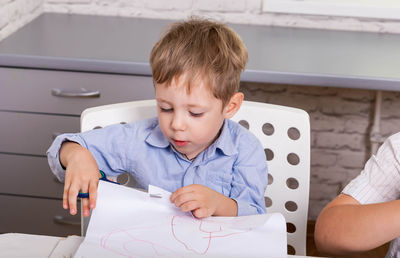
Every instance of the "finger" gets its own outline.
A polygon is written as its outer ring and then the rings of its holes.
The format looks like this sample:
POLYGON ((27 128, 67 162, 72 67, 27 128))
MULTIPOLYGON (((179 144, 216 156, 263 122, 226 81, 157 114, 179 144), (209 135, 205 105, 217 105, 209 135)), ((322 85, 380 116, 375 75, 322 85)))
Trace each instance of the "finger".
MULTIPOLYGON (((81 198, 81 202, 82 204, 81 209, 82 207, 82 213, 84 217, 88 217, 90 213, 89 204, 89 200, 88 198, 81 198)), ((89 188, 86 184, 82 186, 81 187, 81 192, 84 193, 88 193, 88 188, 89 188)), ((89 198, 90 198, 90 192, 89 194, 89 198)))
POLYGON ((77 212, 77 207, 76 202, 77 204, 77 199, 78 191, 79 191, 76 187, 72 186, 69 188, 68 197, 68 203, 71 215, 75 215, 77 212))
POLYGON ((197 201, 193 201, 195 200, 186 202, 180 206, 180 208, 182 212, 186 212, 193 211, 200 208, 200 203, 197 201))
POLYGON ((199 208, 193 211, 192 212, 193 215, 197 218, 205 218, 210 216, 212 214, 208 214, 208 210, 205 208, 199 208))
MULTIPOLYGON (((82 213, 84 217, 88 217, 90 214, 89 203, 89 199, 87 198, 81 198, 82 208, 81 206, 82 210, 82 213)), ((90 197, 90 194, 89 195, 90 197)))
POLYGON ((68 204, 68 195, 70 186, 69 183, 65 182, 64 186, 63 197, 63 207, 64 209, 68 209, 69 205, 68 204))
POLYGON ((69 187, 70 189, 71 182, 70 178, 69 173, 66 173, 65 176, 64 183, 63 200, 63 207, 64 209, 68 209, 69 208, 68 201, 69 187))
POLYGON ((185 186, 178 189, 174 192, 171 194, 170 198, 171 202, 174 202, 177 197, 178 196, 185 193, 190 192, 192 192, 192 188, 191 186, 193 185, 187 185, 189 186, 185 186))
POLYGON ((89 185, 89 196, 90 210, 94 209, 96 207, 97 193, 98 180, 92 180, 89 185))
POLYGON ((196 197, 194 193, 192 192, 187 192, 189 193, 185 193, 181 194, 175 198, 174 202, 175 206, 180 207, 185 203, 187 202, 196 200, 196 197))

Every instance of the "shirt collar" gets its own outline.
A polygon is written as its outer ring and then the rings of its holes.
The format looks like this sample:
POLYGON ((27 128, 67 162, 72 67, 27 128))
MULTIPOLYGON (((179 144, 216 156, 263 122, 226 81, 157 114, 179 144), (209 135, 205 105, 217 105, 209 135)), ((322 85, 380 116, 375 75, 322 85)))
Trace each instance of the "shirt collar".
POLYGON ((161 148, 165 148, 169 146, 170 144, 166 137, 163 134, 160 128, 159 124, 157 124, 150 132, 145 141, 149 144, 153 146, 161 148))
MULTIPOLYGON (((230 156, 234 155, 238 152, 237 148, 234 144, 233 136, 230 131, 229 125, 229 121, 225 120, 222 127, 221 132, 219 136, 205 151, 205 156, 210 157, 215 153, 216 149, 221 150, 224 155, 230 156)), ((170 144, 169 142, 163 134, 158 123, 151 131, 147 137, 146 142, 153 146, 161 148, 167 148, 170 144)))
POLYGON ((234 140, 229 127, 229 120, 225 119, 224 123, 221 130, 219 137, 216 139, 214 143, 209 146, 206 150, 207 154, 205 155, 209 157, 211 156, 215 153, 216 149, 217 149, 221 150, 224 155, 230 156, 234 155, 238 152, 237 148, 234 144, 234 140))

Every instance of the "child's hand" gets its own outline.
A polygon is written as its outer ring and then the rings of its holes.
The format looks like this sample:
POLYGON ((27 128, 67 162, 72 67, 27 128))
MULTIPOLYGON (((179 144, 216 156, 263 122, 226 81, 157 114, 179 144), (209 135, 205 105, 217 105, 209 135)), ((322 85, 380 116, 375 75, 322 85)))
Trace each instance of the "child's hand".
POLYGON ((65 142, 60 150, 60 161, 66 168, 66 172, 63 196, 63 209, 70 209, 70 214, 74 216, 77 212, 77 197, 79 192, 85 193, 89 193, 89 199, 85 198, 81 198, 83 211, 83 216, 86 217, 90 215, 90 209, 95 208, 96 204, 98 183, 100 176, 99 169, 91 153, 85 148, 73 142, 65 142))
POLYGON ((193 184, 181 188, 172 193, 169 200, 173 203, 184 212, 191 211, 195 217, 199 218, 203 218, 208 217, 213 215, 220 216, 237 216, 237 205, 235 201, 203 185, 193 184))

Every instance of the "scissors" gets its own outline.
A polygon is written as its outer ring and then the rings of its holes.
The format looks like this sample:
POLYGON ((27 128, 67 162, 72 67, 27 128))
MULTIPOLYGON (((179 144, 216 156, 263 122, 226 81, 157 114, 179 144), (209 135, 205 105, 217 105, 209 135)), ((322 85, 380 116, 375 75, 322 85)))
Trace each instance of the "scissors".
MULTIPOLYGON (((105 174, 102 170, 99 170, 101 175, 102 176, 98 179, 100 180, 116 184, 120 184, 117 182, 115 182, 108 179, 107 178, 105 174)), ((89 193, 83 193, 79 192, 78 194, 78 198, 89 198, 89 193)))

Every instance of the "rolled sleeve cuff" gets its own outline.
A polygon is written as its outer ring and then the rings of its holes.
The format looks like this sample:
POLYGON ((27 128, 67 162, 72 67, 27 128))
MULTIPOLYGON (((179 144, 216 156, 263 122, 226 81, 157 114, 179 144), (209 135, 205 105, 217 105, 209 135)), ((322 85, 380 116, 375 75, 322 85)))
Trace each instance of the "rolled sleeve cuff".
POLYGON ((47 151, 47 155, 48 161, 49 166, 54 175, 62 182, 64 182, 65 178, 65 170, 62 166, 60 162, 59 155, 59 153, 62 143, 69 141, 75 142, 81 145, 81 146, 85 146, 84 142, 79 136, 72 134, 63 134, 56 137, 52 144, 47 151))
POLYGON ((253 203, 248 203, 250 202, 243 201, 233 198, 232 199, 236 201, 238 209, 238 216, 242 216, 253 215, 262 214, 266 213, 266 210, 263 208, 258 206, 253 203))
POLYGON ((380 192, 376 191, 374 187, 370 185, 368 181, 365 177, 365 175, 360 175, 354 179, 343 189, 342 193, 348 195, 352 196, 355 199, 361 204, 366 204, 379 203, 387 201, 382 195, 380 192))

